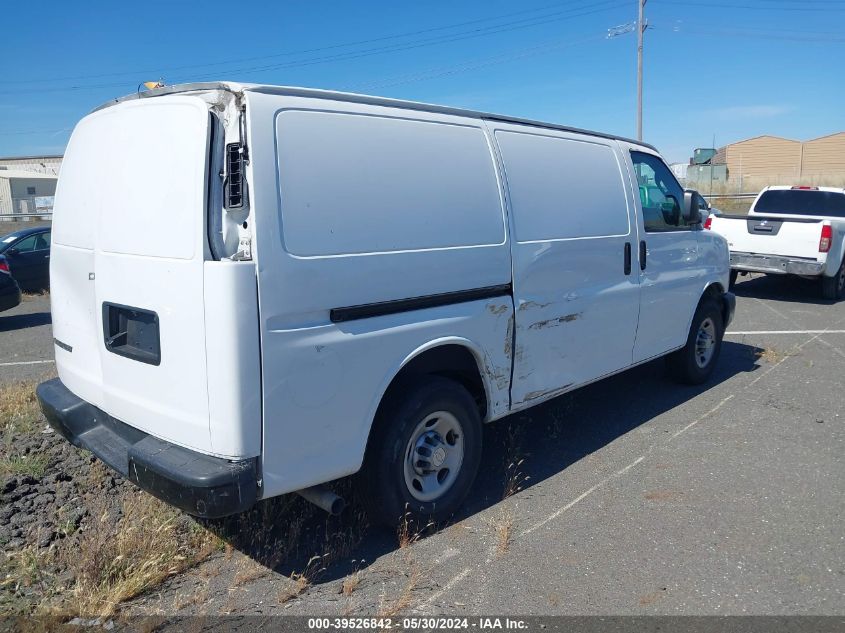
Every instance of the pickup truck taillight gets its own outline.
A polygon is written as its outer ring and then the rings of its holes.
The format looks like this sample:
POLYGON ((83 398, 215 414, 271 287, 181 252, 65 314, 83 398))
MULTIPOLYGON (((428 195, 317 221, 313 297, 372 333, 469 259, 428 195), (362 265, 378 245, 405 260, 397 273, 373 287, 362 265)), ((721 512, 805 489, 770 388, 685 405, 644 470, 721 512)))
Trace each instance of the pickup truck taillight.
POLYGON ((819 245, 819 252, 824 253, 829 252, 831 246, 832 240, 832 229, 831 225, 823 225, 822 227, 820 240, 819 245))
POLYGON ((703 228, 709 230, 711 229, 712 221, 712 216, 708 216, 705 221, 703 225, 703 228))

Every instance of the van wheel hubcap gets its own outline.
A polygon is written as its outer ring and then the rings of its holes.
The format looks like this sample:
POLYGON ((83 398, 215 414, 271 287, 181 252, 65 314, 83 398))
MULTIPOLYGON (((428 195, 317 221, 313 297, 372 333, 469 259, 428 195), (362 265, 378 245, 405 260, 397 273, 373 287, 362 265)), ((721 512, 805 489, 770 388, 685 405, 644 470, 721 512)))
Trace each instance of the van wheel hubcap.
POLYGON ((424 502, 434 501, 443 495, 452 486, 460 471, 464 454, 464 443, 461 424, 454 415, 446 411, 437 411, 425 417, 417 426, 411 436, 405 451, 404 470, 405 482, 409 492, 416 500, 424 502))
POLYGON ((707 317, 701 324, 696 338, 695 349, 695 360, 698 366, 703 369, 708 365, 713 355, 716 343, 716 338, 715 325, 711 317, 707 317))

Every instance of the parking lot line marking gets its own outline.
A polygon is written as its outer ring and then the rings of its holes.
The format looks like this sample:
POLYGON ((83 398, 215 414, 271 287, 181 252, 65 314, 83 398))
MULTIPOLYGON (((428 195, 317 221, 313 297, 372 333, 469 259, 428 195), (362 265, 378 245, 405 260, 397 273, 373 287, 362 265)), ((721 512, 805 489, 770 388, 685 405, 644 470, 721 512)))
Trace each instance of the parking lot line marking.
POLYGON ((794 320, 772 306, 767 302, 765 302, 759 299, 755 298, 754 301, 768 309, 777 316, 791 323, 795 321, 794 320))
POLYGON ((672 438, 675 438, 682 434, 694 426, 714 413, 735 396, 732 394, 725 398, 718 404, 706 413, 684 427, 672 435, 672 438))
POLYGON ((418 611, 423 607, 429 605, 444 594, 470 574, 471 570, 470 568, 465 568, 445 584, 441 589, 437 591, 421 603, 418 607, 414 608, 414 611, 418 611))
POLYGON ((774 334, 845 334, 845 330, 760 330, 756 331, 729 331, 725 332, 725 336, 734 335, 774 334))
POLYGON ((8 362, 0 363, 0 367, 13 366, 28 365, 39 364, 52 363, 56 361, 52 360, 36 360, 34 361, 28 361, 8 362))
POLYGON ((644 460, 645 456, 640 456, 635 461, 618 471, 606 477, 570 502, 563 506, 541 521, 523 531, 520 536, 524 536, 538 529, 549 522, 553 520, 594 492, 608 483, 613 479, 622 475, 635 466, 644 460))
POLYGON ((818 341, 836 353, 840 356, 845 357, 845 353, 839 348, 829 343, 822 338, 818 338, 818 341))

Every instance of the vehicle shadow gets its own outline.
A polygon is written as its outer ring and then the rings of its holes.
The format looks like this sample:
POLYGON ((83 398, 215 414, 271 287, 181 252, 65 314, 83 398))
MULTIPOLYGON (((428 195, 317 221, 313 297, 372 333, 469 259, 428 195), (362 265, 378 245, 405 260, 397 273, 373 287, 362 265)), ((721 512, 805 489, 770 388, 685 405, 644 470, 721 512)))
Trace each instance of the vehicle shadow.
MULTIPOLYGON (((705 385, 686 386, 673 383, 665 375, 664 361, 657 360, 588 386, 493 423, 486 428, 482 461, 476 481, 463 510, 453 521, 457 522, 494 506, 516 490, 527 490, 640 426, 738 374, 758 370, 756 360, 764 350, 747 344, 724 341, 717 371, 705 385)), ((353 501, 340 517, 330 516, 295 495, 287 495, 260 503, 250 511, 227 519, 203 523, 232 547, 274 572, 320 584, 333 581, 365 568, 380 557, 445 526, 429 526, 421 531, 400 524, 395 531, 369 527, 360 504, 355 501, 351 479, 347 478, 332 485, 337 493, 353 501)))
POLYGON ((0 315, 0 332, 4 332, 52 324, 51 312, 37 312, 28 314, 18 314, 6 316, 0 315))
POLYGON ((816 305, 830 305, 836 302, 821 298, 821 288, 819 280, 811 280, 793 276, 779 275, 756 275, 740 276, 732 291, 738 296, 743 297, 801 303, 816 305))

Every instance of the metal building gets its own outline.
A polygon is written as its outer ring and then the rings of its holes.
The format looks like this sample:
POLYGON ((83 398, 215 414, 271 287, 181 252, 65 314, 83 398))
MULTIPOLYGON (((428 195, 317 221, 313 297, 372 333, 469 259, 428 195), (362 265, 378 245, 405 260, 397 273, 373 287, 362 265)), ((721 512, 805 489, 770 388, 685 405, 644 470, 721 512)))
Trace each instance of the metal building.
POLYGON ((52 205, 62 158, 61 154, 48 156, 32 156, 0 157, 0 215, 27 214, 52 211, 52 205))
POLYGON ((706 163, 695 169, 690 165, 687 177, 688 181, 699 185, 712 177, 714 182, 720 182, 732 190, 747 192, 754 192, 768 185, 822 185, 845 186, 845 131, 802 142, 770 135, 764 135, 729 144, 719 149, 706 163))

